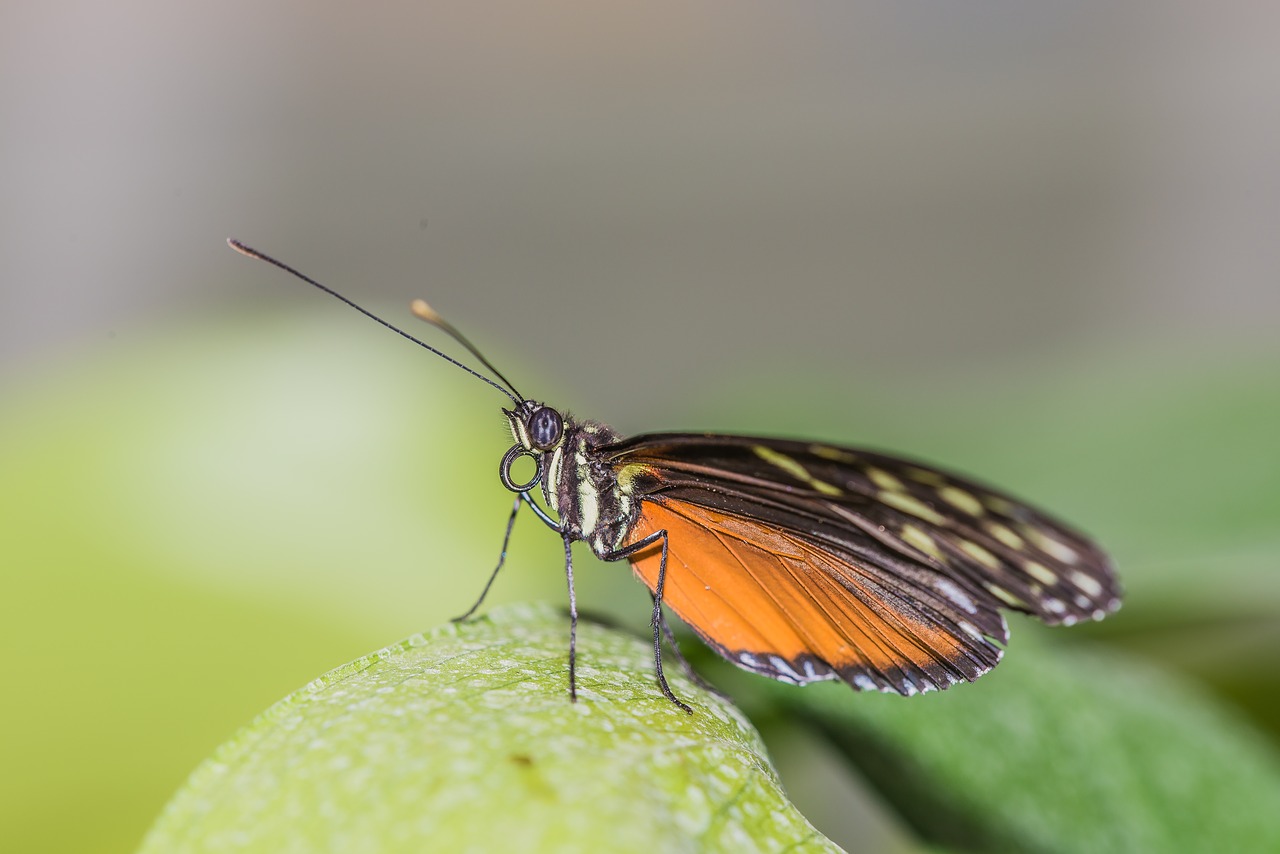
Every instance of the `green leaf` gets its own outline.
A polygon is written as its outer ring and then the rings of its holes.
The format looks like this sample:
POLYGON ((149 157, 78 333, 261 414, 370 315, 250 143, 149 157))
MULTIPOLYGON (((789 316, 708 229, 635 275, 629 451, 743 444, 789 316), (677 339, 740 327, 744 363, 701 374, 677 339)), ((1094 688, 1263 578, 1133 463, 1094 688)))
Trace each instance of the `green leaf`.
POLYGON ((199 767, 165 810, 143 843, 143 852, 204 851, 425 851, 492 850, 553 851, 838 851, 787 802, 757 736, 738 711, 678 677, 671 684, 696 710, 689 716, 664 699, 653 682, 651 650, 638 639, 586 623, 579 625, 578 703, 570 703, 567 687, 567 617, 548 607, 515 606, 463 625, 445 625, 338 668, 271 707, 199 767))
POLYGON ((1280 851, 1280 764, 1271 745, 1243 721, 1203 693, 1163 672, 1114 654, 1076 651, 1037 643, 1022 632, 1006 661, 977 684, 921 697, 854 695, 834 685, 795 691, 762 683, 750 689, 796 724, 817 728, 927 842, 960 850, 1061 852, 1206 851, 1280 851))

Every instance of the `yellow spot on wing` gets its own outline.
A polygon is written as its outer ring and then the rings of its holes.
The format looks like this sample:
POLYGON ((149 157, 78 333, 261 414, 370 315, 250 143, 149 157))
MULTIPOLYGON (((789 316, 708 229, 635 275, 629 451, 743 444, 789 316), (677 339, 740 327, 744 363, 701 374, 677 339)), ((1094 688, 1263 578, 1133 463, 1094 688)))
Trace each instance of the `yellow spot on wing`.
POLYGON ((987 584, 986 586, 989 592, 990 592, 999 599, 1009 605, 1015 607, 1019 607, 1025 604, 1010 592, 999 586, 994 584, 987 584))
POLYGON ((1011 517, 1015 515, 1016 509, 1015 505, 999 496, 989 495, 983 497, 982 502, 992 511, 1002 515, 1011 517))
POLYGON ((761 445, 756 445, 751 448, 757 456, 769 463, 781 469, 797 479, 806 481, 810 476, 807 470, 796 460, 782 453, 761 445))
POLYGON ((941 559, 942 555, 935 540, 927 533, 918 527, 909 524, 902 527, 901 534, 903 541, 930 556, 941 559))
POLYGON ((909 477, 918 482, 927 485, 937 487, 941 487, 945 485, 946 481, 945 477, 938 472, 917 467, 909 467, 906 471, 909 477))
POLYGON ((905 488, 901 481, 889 473, 874 467, 867 468, 867 476, 878 486, 882 489, 898 492, 905 492, 905 488))
POLYGON ((636 478, 651 471, 650 467, 646 465, 637 463, 633 463, 623 466, 617 473, 617 480, 619 487, 623 493, 630 494, 632 491, 634 482, 636 478))
POLYGON ((857 463, 859 458, 851 452, 842 449, 816 444, 809 446, 809 452, 821 458, 837 462, 848 463, 857 463))
POLYGON ((817 491, 829 495, 839 495, 843 494, 841 489, 833 485, 811 477, 807 482, 817 491))
POLYGON ((998 568, 1000 564, 999 560, 989 551, 976 543, 966 540, 960 540, 959 545, 960 549, 976 560, 989 568, 994 569, 998 568))
POLYGON ((1051 570, 1042 564, 1035 562, 1028 562, 1025 566, 1025 571, 1031 576, 1047 586, 1053 586, 1057 584, 1059 580, 1057 575, 1051 570))
POLYGON ((838 487, 815 478, 802 464, 790 457, 769 447, 761 445, 755 445, 751 448, 757 456, 787 473, 796 479, 805 483, 817 491, 829 495, 839 495, 843 493, 838 487))
POLYGON ((884 490, 877 494, 878 500, 887 505, 920 519, 939 526, 945 522, 944 518, 921 501, 910 495, 903 492, 884 490))
POLYGON ((1048 535, 1041 530, 1031 526, 1024 526, 1023 531, 1027 538, 1035 547, 1058 560, 1067 563, 1075 563, 1079 557, 1076 551, 1067 545, 1048 535))
POLYGON ((981 516, 985 512, 981 502, 971 494, 957 487, 951 486, 945 486, 938 490, 938 494, 944 501, 973 516, 981 516))
POLYGON ((987 521, 984 525, 985 529, 994 537, 1002 543, 1012 549, 1019 550, 1023 549, 1026 544, 1024 540, 1007 527, 997 522, 991 521, 987 521))
POLYGON ((1097 597, 1101 595, 1103 591, 1101 583, 1094 578, 1078 570, 1072 573, 1071 578, 1075 585, 1091 597, 1097 597))

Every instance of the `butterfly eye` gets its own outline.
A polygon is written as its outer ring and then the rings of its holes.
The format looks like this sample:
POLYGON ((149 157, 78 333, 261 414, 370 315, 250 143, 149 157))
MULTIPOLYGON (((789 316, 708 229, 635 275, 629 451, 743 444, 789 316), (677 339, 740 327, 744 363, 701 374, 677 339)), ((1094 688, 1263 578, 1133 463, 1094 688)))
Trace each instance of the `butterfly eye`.
POLYGON ((543 406, 534 411, 530 416, 527 423, 528 433, 531 442, 534 449, 542 451, 550 450, 558 444, 563 434, 563 418, 555 409, 543 406))

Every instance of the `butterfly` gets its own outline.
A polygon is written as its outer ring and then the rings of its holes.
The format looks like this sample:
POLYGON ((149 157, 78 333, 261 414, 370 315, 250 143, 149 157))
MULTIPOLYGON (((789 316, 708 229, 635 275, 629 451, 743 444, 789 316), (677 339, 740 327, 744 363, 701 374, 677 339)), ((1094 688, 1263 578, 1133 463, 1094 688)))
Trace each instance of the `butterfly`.
POLYGON ((668 607, 709 647, 736 666, 793 685, 837 678, 856 689, 913 695, 975 680, 998 664, 1009 635, 1003 611, 1024 612, 1054 626, 1100 619, 1120 607, 1121 590, 1110 558, 1091 539, 1036 508, 985 485, 922 463, 880 453, 816 442, 697 433, 654 433, 627 438, 599 421, 584 420, 522 395, 469 341, 423 301, 413 303, 413 312, 452 336, 498 378, 492 379, 387 322, 282 262, 231 239, 231 247, 302 279, 503 392, 514 405, 504 410, 515 442, 500 460, 499 479, 515 496, 499 562, 466 619, 479 607, 502 566, 516 514, 524 505, 563 540, 570 612, 569 691, 576 701, 576 602, 571 545, 582 540, 602 561, 627 561, 652 594, 653 661, 662 694, 686 712, 692 710, 671 691, 661 665, 663 634, 680 656, 664 617, 668 607), (521 457, 534 461, 534 475, 516 481, 511 468, 521 457))

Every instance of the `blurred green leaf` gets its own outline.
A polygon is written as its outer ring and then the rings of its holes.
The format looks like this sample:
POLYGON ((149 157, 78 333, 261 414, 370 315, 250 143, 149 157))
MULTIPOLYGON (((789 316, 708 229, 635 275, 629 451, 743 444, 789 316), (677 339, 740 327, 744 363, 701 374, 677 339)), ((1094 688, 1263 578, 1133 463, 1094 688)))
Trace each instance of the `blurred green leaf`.
POLYGON ((1005 662, 975 685, 910 699, 879 695, 852 695, 841 686, 818 686, 800 691, 757 680, 733 680, 792 725, 816 727, 927 842, 960 850, 1057 852, 1212 851, 1280 851, 1280 766, 1273 748, 1256 731, 1199 691, 1163 672, 1117 655, 1064 649, 1019 637, 1005 662))
POLYGON ((671 684, 696 710, 689 716, 664 699, 652 681, 650 649, 640 640, 587 623, 580 625, 577 704, 568 701, 565 615, 546 607, 512 606, 467 624, 442 627, 337 668, 269 709, 198 768, 149 833, 142 851, 485 851, 833 851, 833 847, 787 802, 755 732, 736 710, 677 677, 671 684))

